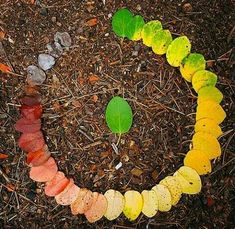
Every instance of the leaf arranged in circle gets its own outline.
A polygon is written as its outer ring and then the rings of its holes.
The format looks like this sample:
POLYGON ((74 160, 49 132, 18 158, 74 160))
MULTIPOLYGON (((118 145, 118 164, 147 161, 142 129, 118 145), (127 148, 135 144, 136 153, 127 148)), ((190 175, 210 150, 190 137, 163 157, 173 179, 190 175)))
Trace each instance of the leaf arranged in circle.
POLYGON ((107 106, 105 115, 106 117, 106 122, 110 130, 114 133, 122 134, 128 132, 131 127, 133 119, 132 109, 131 108, 127 101, 122 98, 118 96, 116 96, 111 99, 107 106))
POLYGON ((191 44, 189 40, 186 36, 182 36, 173 40, 169 46, 166 53, 166 57, 169 64, 174 67, 179 67, 183 59, 190 53, 191 49, 191 44))
POLYGON ((158 31, 162 30, 162 26, 161 22, 157 20, 152 20, 154 21, 150 21, 144 25, 142 30, 141 35, 143 40, 143 44, 149 47, 152 47, 153 41, 153 39, 155 35, 158 31))
POLYGON ((220 91, 220 90, 213 86, 208 86, 201 88, 198 92, 198 98, 197 103, 199 104, 204 101, 208 100, 212 100, 218 103, 218 104, 222 101, 223 97, 223 95, 220 91))
POLYGON ((128 33, 128 23, 132 20, 133 16, 133 14, 127 9, 120 9, 113 15, 112 20, 112 28, 116 35, 125 38, 123 37, 127 37, 128 33))
POLYGON ((200 70, 204 70, 206 67, 206 63, 205 59, 203 55, 198 53, 192 53, 190 54, 182 60, 180 67, 180 71, 183 78, 189 82, 193 81, 192 80, 192 77, 194 73, 200 70))
POLYGON ((132 18, 132 20, 128 23, 127 30, 127 36, 130 40, 137 41, 141 39, 141 32, 143 28, 143 27, 145 24, 143 17, 139 15, 137 15, 132 18))

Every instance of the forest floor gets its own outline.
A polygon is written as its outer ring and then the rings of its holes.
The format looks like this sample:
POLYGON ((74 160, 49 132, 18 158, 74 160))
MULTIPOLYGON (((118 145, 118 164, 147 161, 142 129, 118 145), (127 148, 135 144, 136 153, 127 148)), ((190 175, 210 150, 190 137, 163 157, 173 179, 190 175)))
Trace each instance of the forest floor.
POLYGON ((166 1, 162 0, 137 1, 107 0, 68 0, 41 0, 34 4, 29 0, 0 0, 0 27, 6 34, 1 43, 0 62, 10 64, 16 73, 23 75, 19 77, 0 73, 0 152, 8 155, 8 159, 0 159, 0 228, 116 228, 234 228, 235 224, 235 103, 235 55, 234 51, 235 37, 235 2, 231 0, 166 1), (149 219, 142 215, 135 221, 131 223, 123 215, 111 223, 104 218, 94 224, 88 224, 84 216, 72 216, 69 207, 58 206, 53 198, 46 197, 43 191, 43 185, 31 181, 28 175, 29 169, 25 162, 25 154, 16 146, 19 133, 14 130, 14 124, 19 117, 19 99, 25 84, 27 65, 36 64, 38 54, 45 52, 47 44, 53 41, 54 34, 58 31, 70 33, 73 41, 71 48, 58 59, 53 69, 47 72, 47 79, 41 88, 44 109, 43 120, 43 131, 49 147, 61 170, 69 177, 73 177, 79 186, 103 193, 111 188, 124 192, 130 189, 141 191, 152 187, 166 176, 171 174, 182 165, 184 155, 188 151, 195 121, 196 96, 191 85, 181 77, 178 69, 169 66, 164 56, 157 56, 142 43, 119 39, 111 30, 111 18, 115 11, 122 7, 128 7, 133 13, 142 15, 146 21, 157 19, 162 21, 163 27, 170 30, 174 37, 186 34, 192 43, 192 52, 198 52, 205 56, 208 68, 218 75, 218 87, 224 94, 222 105, 228 116, 222 124, 224 134, 220 139, 223 155, 213 162, 213 173, 202 177, 203 187, 200 194, 193 196, 183 195, 179 203, 167 213, 158 213, 154 218, 149 219), (115 95, 120 95, 127 99, 134 112, 133 126, 128 134, 123 135, 116 154, 111 145, 117 141, 116 136, 110 133, 105 122, 104 113, 107 103, 115 95), (87 21, 97 18, 97 24, 91 26, 87 21), (122 168, 114 169, 122 161, 122 168), (9 188, 9 180, 12 185, 13 191, 9 188), (191 8, 185 3, 191 3, 191 8))

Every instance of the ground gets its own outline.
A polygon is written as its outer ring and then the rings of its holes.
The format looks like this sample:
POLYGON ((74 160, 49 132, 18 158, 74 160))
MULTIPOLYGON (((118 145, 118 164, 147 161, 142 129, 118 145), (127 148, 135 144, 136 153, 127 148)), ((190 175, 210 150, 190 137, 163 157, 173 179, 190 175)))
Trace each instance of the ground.
POLYGON ((27 1, 0 0, 0 28, 6 32, 1 51, 0 62, 11 65, 20 76, 13 76, 0 73, 0 153, 9 154, 8 158, 0 161, 0 228, 183 228, 233 228, 235 224, 234 169, 235 147, 234 134, 235 108, 234 104, 235 90, 234 28, 235 4, 234 0, 167 1, 163 0, 135 1, 108 1, 49 0, 27 1), (208 61, 207 67, 218 75, 218 87, 224 94, 222 105, 228 116, 222 124, 224 134, 220 139, 223 155, 213 162, 213 173, 202 177, 203 187, 200 194, 193 196, 184 195, 178 204, 169 213, 159 213, 151 220, 142 215, 133 223, 127 221, 123 215, 113 222, 102 219, 94 224, 88 224, 84 216, 72 216, 69 207, 57 206, 55 200, 45 196, 42 185, 29 179, 25 155, 17 146, 19 135, 14 129, 14 124, 19 117, 19 99, 25 86, 26 68, 29 64, 36 64, 38 54, 45 52, 47 44, 53 41, 54 34, 58 31, 70 33, 73 41, 73 46, 58 59, 53 69, 47 72, 47 79, 41 88, 44 109, 43 122, 43 131, 49 147, 61 170, 74 179, 79 186, 104 193, 107 189, 112 188, 125 192, 130 189, 141 190, 150 188, 166 176, 171 174, 182 165, 183 158, 189 147, 195 121, 196 96, 190 84, 181 77, 178 69, 169 66, 165 58, 157 56, 140 42, 121 40, 111 30, 111 17, 115 11, 122 7, 127 7, 136 14, 141 14, 146 21, 157 19, 162 21, 164 28, 170 29, 174 37, 185 34, 192 43, 192 51, 202 53, 208 61), (123 135, 116 154, 110 144, 118 140, 107 128, 104 117, 105 107, 114 94, 126 97, 134 112, 134 121, 130 133, 123 135), (97 25, 89 26, 87 21, 97 18, 97 25), (9 180, 13 184, 14 192, 7 189, 9 180), (115 166, 122 161, 122 167, 116 171, 115 166), (94 82, 90 76, 97 76, 98 80, 94 82))

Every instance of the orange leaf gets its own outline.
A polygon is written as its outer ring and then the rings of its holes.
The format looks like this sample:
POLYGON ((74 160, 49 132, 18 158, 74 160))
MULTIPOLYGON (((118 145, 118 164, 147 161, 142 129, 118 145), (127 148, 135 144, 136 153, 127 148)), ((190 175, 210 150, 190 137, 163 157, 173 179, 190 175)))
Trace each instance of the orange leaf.
POLYGON ((4 64, 0 63, 0 71, 2 71, 4 73, 10 73, 11 72, 11 68, 8 66, 4 64))
POLYGON ((10 183, 6 185, 6 187, 9 192, 13 192, 15 190, 15 186, 12 184, 10 183))
POLYGON ((100 78, 96 75, 92 75, 89 77, 89 81, 92 85, 93 84, 100 80, 100 78))
POLYGON ((8 155, 1 153, 0 154, 0 159, 4 159, 8 158, 8 155))
POLYGON ((97 95, 93 95, 93 101, 96 103, 98 100, 98 96, 97 95))
POLYGON ((4 31, 0 31, 0 41, 4 39, 6 33, 4 31))
POLYGON ((95 26, 98 22, 97 18, 93 18, 89 20, 86 22, 86 25, 92 27, 90 26, 95 26))

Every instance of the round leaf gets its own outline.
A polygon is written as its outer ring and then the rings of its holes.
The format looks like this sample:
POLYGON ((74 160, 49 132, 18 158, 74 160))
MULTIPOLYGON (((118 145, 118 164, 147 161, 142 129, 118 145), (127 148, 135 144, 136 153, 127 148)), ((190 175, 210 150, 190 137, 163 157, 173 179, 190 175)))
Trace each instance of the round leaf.
POLYGON ((108 126, 113 133, 117 133, 120 134, 128 132, 131 127, 133 118, 132 110, 129 104, 122 98, 118 96, 117 96, 113 98, 112 98, 108 104, 106 110, 106 115, 105 113, 106 119, 106 121, 108 126))
POLYGON ((192 78, 192 85, 195 91, 198 93, 201 88, 208 86, 215 86, 215 85, 217 81, 217 75, 207 70, 200 70, 195 73, 192 78))
POLYGON ((166 57, 169 64, 174 67, 179 67, 182 61, 190 52, 191 48, 191 44, 189 40, 186 36, 182 36, 173 40, 169 46, 166 53, 166 57))
POLYGON ((149 47, 153 46, 152 45, 154 35, 160 30, 162 30, 162 25, 160 21, 156 20, 152 21, 151 21, 145 24, 142 30, 141 35, 143 40, 143 44, 144 44, 149 47))
POLYGON ((145 190, 141 193, 143 200, 143 206, 142 213, 146 216, 150 218, 157 214, 158 208, 158 200, 156 192, 153 190, 145 190))
POLYGON ((130 22, 128 23, 127 28, 127 36, 130 40, 137 41, 141 39, 141 32, 143 27, 145 23, 143 17, 139 15, 135 15, 137 16, 134 16, 130 22))
POLYGON ((206 62, 203 55, 197 53, 193 53, 191 54, 190 54, 182 60, 180 67, 180 71, 183 78, 189 82, 193 81, 192 80, 192 77, 195 72, 200 70, 204 70, 206 66, 206 62))
POLYGON ((131 12, 127 9, 120 9, 113 15, 112 22, 112 28, 116 35, 122 37, 127 37, 128 27, 128 23, 132 20, 133 16, 131 12))
POLYGON ((172 36, 169 30, 160 30, 154 35, 152 43, 152 49, 154 53, 158 55, 162 55, 165 54, 168 48, 168 47, 172 41, 172 36))
POLYGON ((223 99, 223 95, 220 91, 220 90, 213 86, 209 86, 201 88, 198 92, 198 101, 197 99, 198 104, 201 102, 208 100, 213 100, 219 104, 222 100, 223 99))

